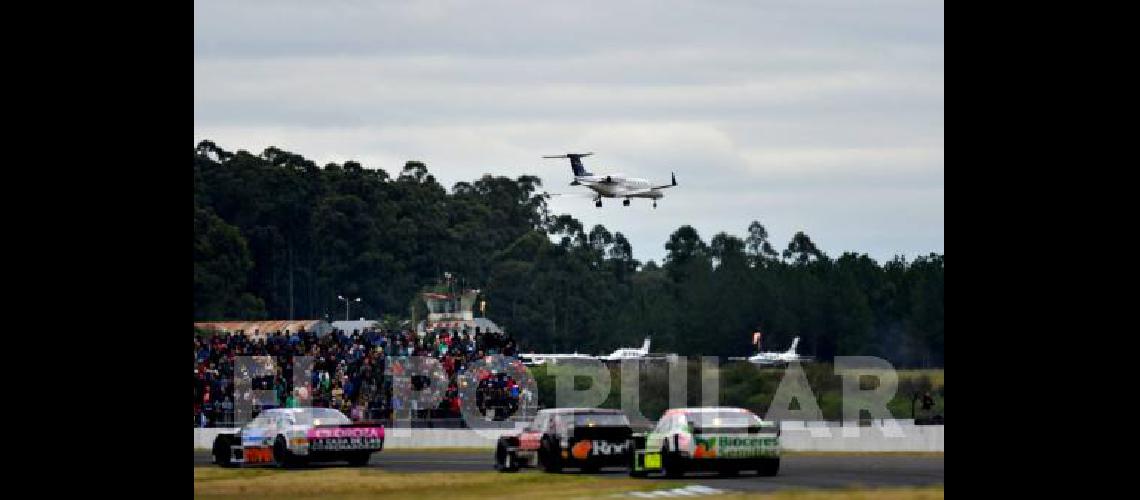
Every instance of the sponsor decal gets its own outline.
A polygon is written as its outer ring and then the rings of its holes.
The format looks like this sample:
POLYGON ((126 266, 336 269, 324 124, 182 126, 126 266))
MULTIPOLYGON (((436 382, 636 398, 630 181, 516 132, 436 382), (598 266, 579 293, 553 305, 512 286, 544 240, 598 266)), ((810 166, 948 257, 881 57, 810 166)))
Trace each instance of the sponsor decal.
POLYGON ((661 453, 647 453, 644 458, 644 467, 647 469, 661 469, 661 453))
POLYGON ((271 463, 273 460, 272 449, 268 447, 249 447, 244 449, 244 462, 247 464, 260 464, 271 463))
POLYGON ((571 449, 571 455, 578 460, 584 460, 591 456, 608 456, 626 453, 630 450, 630 442, 615 443, 602 440, 583 440, 575 444, 571 449))
POLYGON ((730 436, 711 436, 709 437, 695 437, 696 446, 692 457, 697 458, 745 458, 770 455, 778 452, 778 441, 776 437, 730 436))
POLYGON ((571 451, 571 455, 575 458, 579 460, 584 460, 587 458, 592 447, 592 442, 584 440, 579 442, 572 447, 571 451))
POLYGON ((327 438, 310 440, 309 450, 314 451, 338 451, 345 450, 376 449, 381 447, 381 439, 374 437, 369 438, 357 437, 343 437, 341 438, 327 438))
POLYGON ((271 446, 273 443, 273 438, 268 436, 242 436, 242 446, 250 447, 263 446, 271 446))
POLYGON ((703 439, 698 437, 694 439, 696 444, 693 455, 693 458, 716 458, 716 446, 715 439, 703 439))
POLYGON ((381 427, 359 427, 357 428, 314 428, 308 430, 307 435, 308 439, 339 438, 384 438, 384 429, 381 427))

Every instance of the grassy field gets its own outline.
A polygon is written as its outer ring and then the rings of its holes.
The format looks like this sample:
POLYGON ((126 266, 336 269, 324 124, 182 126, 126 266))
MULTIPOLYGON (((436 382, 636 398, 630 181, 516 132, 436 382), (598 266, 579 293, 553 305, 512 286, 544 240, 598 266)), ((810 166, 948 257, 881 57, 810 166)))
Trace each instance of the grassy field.
POLYGON ((912 380, 916 381, 920 380, 924 377, 928 378, 934 389, 944 387, 944 369, 916 369, 914 370, 897 370, 898 375, 900 380, 912 380))
POLYGON ((757 499, 788 500, 932 500, 939 500, 944 499, 944 486, 916 488, 858 489, 824 490, 789 490, 773 493, 732 493, 707 497, 719 500, 757 499))
MULTIPOLYGON (((515 499, 554 498, 577 499, 624 496, 627 492, 671 489, 686 485, 686 481, 647 481, 628 478, 604 478, 578 475, 506 474, 491 472, 401 473, 365 469, 332 469, 289 471, 270 469, 230 469, 208 466, 194 468, 194 496, 205 498, 353 498, 482 499, 515 499)), ((819 490, 790 490, 773 494, 747 493, 736 492, 716 495, 720 499, 762 498, 800 500, 881 499, 944 499, 943 486, 926 488, 819 490)))
POLYGON ((403 498, 454 500, 458 498, 532 499, 538 496, 545 498, 584 498, 625 492, 677 487, 684 483, 667 481, 643 481, 630 478, 603 478, 577 475, 503 474, 496 472, 399 473, 365 469, 332 469, 289 471, 269 469, 226 469, 208 466, 194 468, 195 496, 205 498, 403 498))

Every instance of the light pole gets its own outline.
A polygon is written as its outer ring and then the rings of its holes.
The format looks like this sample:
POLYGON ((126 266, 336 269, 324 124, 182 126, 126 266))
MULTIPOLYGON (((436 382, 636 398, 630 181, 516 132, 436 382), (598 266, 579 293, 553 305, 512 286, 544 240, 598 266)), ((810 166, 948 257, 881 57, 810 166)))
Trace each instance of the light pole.
POLYGON ((346 314, 345 321, 350 321, 349 311, 349 307, 351 302, 360 302, 361 298, 358 297, 351 301, 340 295, 337 296, 337 299, 345 301, 346 307, 346 314))

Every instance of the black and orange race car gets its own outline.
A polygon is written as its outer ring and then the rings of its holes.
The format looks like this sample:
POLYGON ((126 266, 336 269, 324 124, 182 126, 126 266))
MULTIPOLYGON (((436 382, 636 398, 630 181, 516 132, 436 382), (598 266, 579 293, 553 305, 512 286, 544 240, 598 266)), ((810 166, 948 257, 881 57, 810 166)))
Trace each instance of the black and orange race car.
POLYGON ((629 467, 632 462, 632 431, 629 420, 620 410, 588 408, 560 408, 539 411, 531 425, 516 434, 505 435, 499 438, 495 454, 495 468, 502 472, 515 472, 521 467, 539 467, 548 472, 559 472, 566 468, 577 468, 585 472, 594 472, 604 467, 629 467))

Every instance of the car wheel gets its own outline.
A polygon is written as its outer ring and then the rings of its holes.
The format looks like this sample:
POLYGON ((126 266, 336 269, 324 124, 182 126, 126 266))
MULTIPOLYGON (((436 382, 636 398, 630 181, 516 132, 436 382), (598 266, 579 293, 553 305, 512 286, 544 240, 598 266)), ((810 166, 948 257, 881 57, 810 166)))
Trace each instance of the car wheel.
POLYGON ((549 473, 560 473, 562 468, 560 458, 555 450, 546 442, 541 446, 539 454, 539 458, 544 470, 549 473))
POLYGON ((738 476, 740 471, 735 468, 724 468, 719 471, 719 475, 726 477, 733 477, 738 476))
POLYGON ((369 461, 371 456, 371 452, 358 452, 349 457, 348 461, 351 466, 357 467, 367 465, 369 461))
POLYGON ((770 459, 764 460, 758 470, 758 476, 775 476, 778 472, 780 464, 780 458, 770 459))
POLYGON ((662 449, 662 471, 666 477, 673 478, 678 478, 684 475, 684 471, 679 459, 680 457, 675 454, 668 451, 664 446, 662 449))
POLYGON ((273 450, 273 457, 278 467, 287 468, 292 467, 296 464, 292 453, 288 450, 284 436, 278 435, 274 443, 273 450))
POLYGON ((495 457, 495 468, 502 472, 516 472, 519 468, 518 460, 514 453, 507 450, 505 444, 501 441, 498 442, 495 457))
POLYGON ((509 451, 505 453, 502 471, 507 472, 516 472, 519 470, 519 466, 517 458, 514 452, 509 451))
POLYGON ((631 455, 631 461, 629 465, 629 476, 632 477, 639 478, 646 477, 647 473, 644 469, 639 471, 637 468, 637 459, 638 461, 637 447, 635 446, 631 455))
POLYGON ((231 467, 234 465, 231 460, 232 454, 230 447, 230 440, 224 436, 220 436, 215 439, 212 452, 215 464, 224 467, 231 467))

